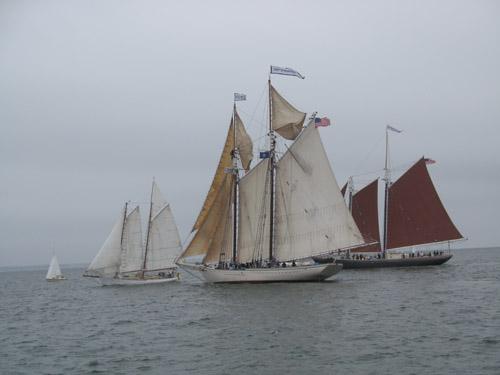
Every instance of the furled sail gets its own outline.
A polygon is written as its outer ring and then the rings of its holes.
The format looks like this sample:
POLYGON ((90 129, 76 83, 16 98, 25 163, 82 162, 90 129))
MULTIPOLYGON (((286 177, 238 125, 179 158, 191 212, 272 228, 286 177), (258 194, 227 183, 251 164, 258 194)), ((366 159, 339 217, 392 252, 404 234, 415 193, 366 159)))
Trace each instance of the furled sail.
POLYGON ((113 227, 111 232, 101 248, 87 269, 87 274, 100 276, 113 277, 119 270, 120 265, 122 248, 121 245, 122 232, 125 212, 123 211, 113 227))
POLYGON ((138 206, 132 210, 126 219, 123 233, 120 272, 127 272, 141 270, 143 266, 144 253, 141 218, 139 206, 138 206))
POLYGON ((235 129, 236 147, 238 148, 241 161, 244 170, 249 170, 251 162, 253 158, 253 144, 251 139, 246 131, 244 125, 235 108, 234 110, 235 124, 235 129))
POLYGON ((269 159, 263 159, 246 175, 240 180, 239 187, 239 204, 238 261, 243 263, 261 259, 267 259, 269 246, 269 219, 270 221, 269 209, 270 200, 268 177, 269 179, 269 159))
POLYGON ((325 151, 318 131, 312 121, 304 130, 279 161, 277 167, 276 206, 275 225, 276 229, 275 242, 275 254, 277 259, 282 260, 298 259, 321 254, 335 250, 359 245, 365 242, 345 204, 325 151))
POLYGON ((169 204, 162 207, 157 214, 152 218, 149 229, 150 231, 148 241, 148 249, 146 257, 146 270, 155 270, 175 267, 174 261, 181 251, 181 243, 179 233, 169 204))
POLYGON ((48 271, 46 277, 46 279, 52 279, 57 278, 62 276, 62 273, 56 256, 54 255, 51 260, 48 271))
POLYGON ((270 85, 271 106, 272 128, 281 136, 289 140, 294 140, 301 131, 307 113, 300 112, 295 108, 284 98, 280 95, 272 85, 270 85))
POLYGON ((353 251, 360 252, 380 252, 380 237, 379 228, 378 205, 378 178, 353 195, 352 200, 352 215, 363 237, 365 242, 370 244, 359 248, 354 249, 353 251), (370 243, 379 242, 376 244, 372 244, 370 243))
POLYGON ((434 187, 426 166, 425 159, 423 157, 395 182, 389 187, 387 247, 389 249, 454 240, 463 238, 449 217, 434 187))

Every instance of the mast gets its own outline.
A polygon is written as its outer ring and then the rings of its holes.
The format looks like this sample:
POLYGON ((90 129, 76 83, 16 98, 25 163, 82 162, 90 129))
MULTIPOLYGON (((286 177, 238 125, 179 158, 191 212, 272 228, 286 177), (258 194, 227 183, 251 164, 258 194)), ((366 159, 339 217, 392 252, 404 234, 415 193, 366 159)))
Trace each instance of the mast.
POLYGON ((155 185, 154 177, 153 179, 150 201, 150 209, 148 223, 147 234, 145 248, 143 264, 141 275, 141 278, 144 278, 144 274, 146 267, 147 256, 149 240, 150 236, 151 226, 152 217, 153 205, 153 200, 152 202, 153 197, 154 183, 155 185))
POLYGON ((238 195, 238 189, 239 179, 237 154, 236 131, 236 101, 234 101, 233 106, 233 122, 233 136, 234 146, 232 151, 233 173, 234 184, 233 189, 233 235, 232 258, 232 262, 236 264, 237 254, 237 231, 238 195))
POLYGON ((348 189, 349 193, 348 200, 348 204, 349 212, 353 213, 352 212, 352 205, 354 189, 353 182, 353 178, 351 175, 348 180, 348 189))
POLYGON ((269 95, 269 126, 270 148, 270 156, 269 154, 270 161, 269 165, 270 175, 270 231, 269 254, 269 261, 273 261, 274 243, 274 196, 275 174, 275 149, 276 141, 274 131, 272 125, 272 110, 271 87, 271 80, 269 75, 268 83, 269 95))
POLYGON ((384 179, 385 183, 384 200, 384 215, 383 238, 383 244, 382 251, 384 258, 387 249, 387 245, 388 217, 389 194, 390 180, 389 157, 388 155, 389 151, 389 145, 388 143, 389 139, 389 135, 388 133, 389 129, 387 125, 386 130, 386 136, 385 159, 385 165, 384 169, 385 173, 384 179))
POLYGON ((128 202, 129 201, 125 202, 124 212, 122 228, 120 241, 120 245, 123 246, 123 240, 124 236, 125 226, 127 215, 128 202))

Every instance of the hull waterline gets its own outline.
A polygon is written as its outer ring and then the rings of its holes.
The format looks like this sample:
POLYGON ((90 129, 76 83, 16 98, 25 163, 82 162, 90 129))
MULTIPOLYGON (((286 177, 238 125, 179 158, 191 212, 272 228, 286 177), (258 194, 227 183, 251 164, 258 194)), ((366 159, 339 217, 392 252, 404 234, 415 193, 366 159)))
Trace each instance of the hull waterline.
POLYGON ((197 272, 206 283, 261 283, 284 282, 316 282, 323 281, 331 277, 337 273, 342 269, 342 265, 330 263, 328 264, 318 264, 305 266, 287 267, 282 268, 278 267, 268 268, 251 268, 240 270, 217 269, 201 265, 178 264, 189 273, 197 272))
MULTIPOLYGON (((446 254, 444 255, 427 256, 399 259, 366 259, 362 260, 356 259, 336 259, 336 263, 342 264, 344 269, 369 269, 378 268, 401 267, 430 266, 443 264, 452 258, 452 254, 446 254)), ((332 258, 321 258, 315 259, 318 263, 331 261, 332 258)))

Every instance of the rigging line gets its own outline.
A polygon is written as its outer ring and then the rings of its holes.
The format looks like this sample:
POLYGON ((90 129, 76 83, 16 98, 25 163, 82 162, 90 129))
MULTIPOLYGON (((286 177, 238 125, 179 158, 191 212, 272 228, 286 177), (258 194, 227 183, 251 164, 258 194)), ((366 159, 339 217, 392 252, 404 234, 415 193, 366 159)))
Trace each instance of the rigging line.
POLYGON ((267 85, 266 83, 263 87, 263 88, 258 101, 254 109, 250 118, 250 125, 252 125, 256 113, 258 108, 259 108, 261 101, 262 103, 262 98, 263 98, 266 91, 267 85))
POLYGON ((354 170, 358 170, 361 166, 365 164, 366 162, 370 157, 383 141, 385 139, 385 135, 378 139, 378 140, 374 145, 370 151, 360 160, 354 169, 354 170))

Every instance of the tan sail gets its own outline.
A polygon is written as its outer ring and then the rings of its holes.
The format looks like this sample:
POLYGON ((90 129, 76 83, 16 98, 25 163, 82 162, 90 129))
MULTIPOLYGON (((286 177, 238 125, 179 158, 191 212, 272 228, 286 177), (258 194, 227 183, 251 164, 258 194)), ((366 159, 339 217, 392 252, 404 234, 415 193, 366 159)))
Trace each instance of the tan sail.
POLYGON ((236 146, 239 150, 239 154, 243 168, 247 171, 250 167, 250 165, 253 158, 253 145, 252 141, 245 128, 244 125, 235 108, 234 111, 235 123, 236 127, 235 130, 236 146))
POLYGON ((271 114, 272 116, 272 128, 281 136, 289 140, 294 140, 301 131, 306 115, 306 113, 299 111, 295 108, 284 98, 280 95, 272 85, 270 85, 271 106, 272 110, 271 114))
POLYGON ((327 157, 318 131, 311 122, 279 161, 277 167, 275 233, 275 257, 280 260, 298 259, 320 254, 339 249, 363 244, 364 240, 345 203, 327 157))

